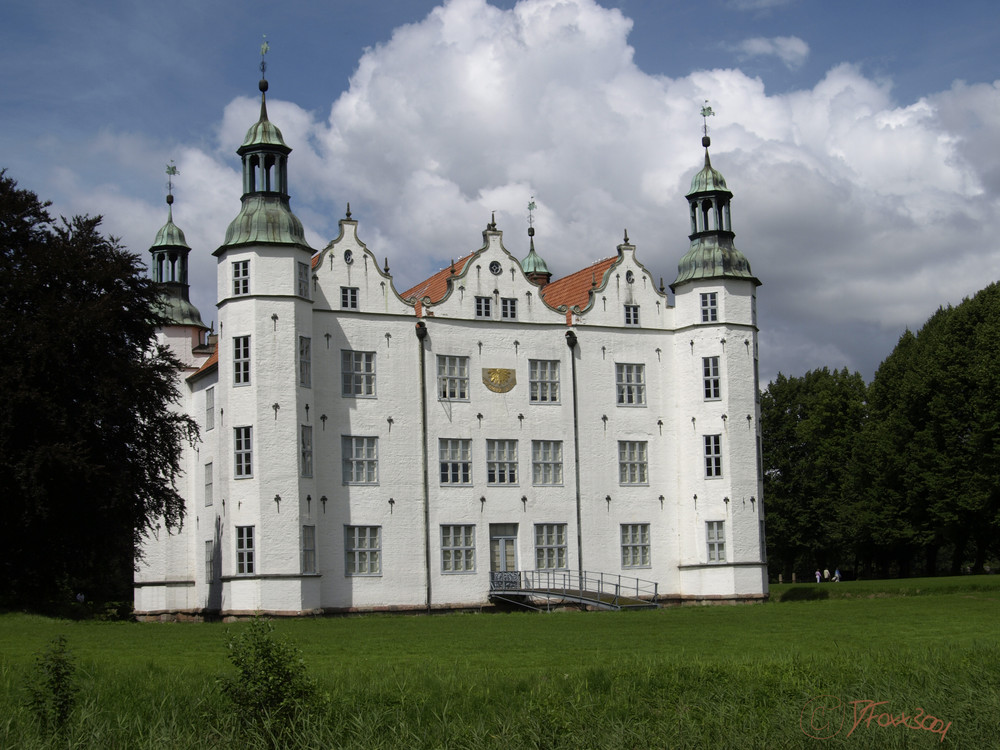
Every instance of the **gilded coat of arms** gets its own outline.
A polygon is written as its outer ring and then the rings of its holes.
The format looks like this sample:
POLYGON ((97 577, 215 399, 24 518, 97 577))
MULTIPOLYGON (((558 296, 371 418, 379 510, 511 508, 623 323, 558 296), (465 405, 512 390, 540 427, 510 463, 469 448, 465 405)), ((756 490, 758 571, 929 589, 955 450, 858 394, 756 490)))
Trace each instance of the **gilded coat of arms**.
POLYGON ((482 368, 483 383, 489 390, 498 393, 505 393, 511 391, 516 384, 516 371, 513 369, 497 368, 482 368))

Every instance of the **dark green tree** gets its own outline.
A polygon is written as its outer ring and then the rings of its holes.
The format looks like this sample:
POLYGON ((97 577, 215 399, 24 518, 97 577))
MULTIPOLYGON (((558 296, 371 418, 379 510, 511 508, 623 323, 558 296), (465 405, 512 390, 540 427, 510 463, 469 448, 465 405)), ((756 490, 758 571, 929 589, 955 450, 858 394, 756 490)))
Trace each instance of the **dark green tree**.
POLYGON ((4 517, 0 529, 0 599, 8 605, 43 605, 82 592, 93 598, 129 597, 136 545, 146 533, 161 533, 183 521, 183 502, 174 486, 184 442, 197 436, 195 422, 170 410, 176 395, 177 360, 155 341, 156 327, 164 322, 157 309, 158 291, 137 256, 98 232, 100 218, 77 217, 55 222, 34 193, 17 188, 16 182, 0 172, 0 343, 0 499, 4 517))
POLYGON ((767 509, 769 566, 772 573, 807 575, 815 569, 843 565, 851 539, 852 510, 858 503, 849 479, 857 437, 864 425, 867 413, 866 386, 860 374, 822 368, 793 379, 779 374, 762 395, 761 407, 764 472, 764 494, 767 509))

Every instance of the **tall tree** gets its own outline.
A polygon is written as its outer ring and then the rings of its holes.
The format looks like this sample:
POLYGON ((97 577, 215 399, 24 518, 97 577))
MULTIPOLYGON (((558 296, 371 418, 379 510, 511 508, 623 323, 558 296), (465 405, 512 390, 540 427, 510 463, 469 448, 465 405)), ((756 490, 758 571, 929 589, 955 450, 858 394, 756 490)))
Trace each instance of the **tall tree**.
POLYGON ((859 374, 822 368, 793 379, 779 374, 762 395, 762 443, 765 472, 764 487, 768 524, 768 554, 772 571, 786 574, 811 572, 815 567, 831 567, 842 564, 850 541, 851 510, 856 504, 849 478, 856 438, 866 419, 866 385, 859 374))
POLYGON ((17 188, 16 182, 0 172, 0 320, 0 433, 0 499, 4 517, 0 529, 0 598, 10 604, 43 604, 78 591, 106 599, 128 596, 138 542, 159 523, 174 527, 183 521, 183 502, 174 485, 184 441, 197 437, 195 422, 169 408, 176 397, 177 360, 156 341, 156 327, 164 322, 158 311, 158 289, 145 275, 139 257, 98 232, 100 218, 77 217, 55 223, 34 193, 17 188))

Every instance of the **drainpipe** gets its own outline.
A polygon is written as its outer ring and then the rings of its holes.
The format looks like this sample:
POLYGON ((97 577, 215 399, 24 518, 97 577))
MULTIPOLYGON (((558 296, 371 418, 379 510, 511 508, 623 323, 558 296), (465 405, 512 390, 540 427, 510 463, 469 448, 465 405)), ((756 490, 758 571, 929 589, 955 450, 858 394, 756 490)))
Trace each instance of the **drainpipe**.
POLYGON ((567 344, 570 350, 571 363, 572 396, 573 418, 574 453, 576 519, 578 566, 578 571, 581 589, 583 586, 582 527, 580 461, 580 449, 578 411, 578 401, 575 351, 577 343, 577 338, 574 330, 569 330, 565 335, 567 344))
POLYGON ((430 528, 429 521, 429 482, 428 459, 428 435, 425 361, 425 343, 428 333, 424 321, 418 321, 416 325, 416 335, 418 340, 419 358, 419 378, 421 413, 422 461, 422 489, 425 555, 426 597, 426 609, 430 614, 432 601, 430 528))

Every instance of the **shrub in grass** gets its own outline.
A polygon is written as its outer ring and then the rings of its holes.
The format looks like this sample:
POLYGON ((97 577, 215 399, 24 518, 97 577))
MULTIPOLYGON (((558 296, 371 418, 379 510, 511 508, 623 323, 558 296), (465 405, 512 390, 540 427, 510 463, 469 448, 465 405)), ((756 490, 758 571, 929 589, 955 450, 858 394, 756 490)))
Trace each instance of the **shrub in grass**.
POLYGON ((289 729, 300 714, 318 702, 317 684, 306 672, 306 665, 298 649, 276 636, 272 622, 258 616, 254 618, 242 632, 228 635, 227 646, 229 658, 237 672, 220 678, 221 690, 233 705, 238 721, 275 745, 289 729))
POLYGON ((36 656, 35 663, 28 686, 28 706, 45 729, 60 731, 67 725, 77 699, 78 689, 74 677, 76 666, 68 648, 65 636, 59 635, 49 643, 48 647, 36 656))

